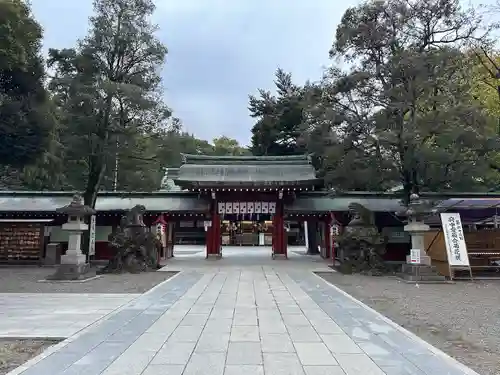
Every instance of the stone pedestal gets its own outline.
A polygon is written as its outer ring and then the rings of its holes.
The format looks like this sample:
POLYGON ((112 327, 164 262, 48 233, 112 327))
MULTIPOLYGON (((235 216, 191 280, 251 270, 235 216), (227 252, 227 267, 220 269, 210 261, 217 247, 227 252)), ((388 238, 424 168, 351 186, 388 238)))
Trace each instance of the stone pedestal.
POLYGON ((400 276, 404 280, 409 282, 422 283, 441 283, 446 281, 446 278, 438 273, 435 267, 429 265, 425 265, 403 264, 400 276))
MULTIPOLYGON (((424 235, 430 228, 427 224, 420 222, 414 221, 407 224, 403 229, 410 234, 411 238, 411 249, 416 250, 417 248, 420 252, 420 265, 424 265, 431 266, 431 261, 430 257, 426 254, 425 250, 424 235)), ((411 264, 411 258, 409 254, 406 258, 407 264, 411 264)))
POLYGON ((55 266, 60 264, 61 260, 61 245, 58 243, 49 243, 47 246, 44 261, 44 265, 47 266, 55 266))
POLYGON ((431 265, 431 258, 427 255, 425 250, 424 235, 430 229, 428 225, 419 221, 413 220, 404 227, 404 230, 410 234, 411 238, 411 250, 419 250, 420 254, 420 264, 415 264, 411 263, 411 255, 408 255, 406 259, 407 264, 403 265, 401 276, 405 281, 420 283, 438 283, 445 282, 446 278, 437 272, 436 268, 431 265))

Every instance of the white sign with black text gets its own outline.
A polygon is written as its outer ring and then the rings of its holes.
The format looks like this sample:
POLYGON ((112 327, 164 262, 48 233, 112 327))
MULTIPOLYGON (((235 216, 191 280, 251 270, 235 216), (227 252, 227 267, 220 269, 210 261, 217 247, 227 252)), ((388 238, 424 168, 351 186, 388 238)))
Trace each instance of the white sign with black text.
POLYGON ((90 256, 94 256, 95 254, 96 231, 96 216, 92 215, 90 219, 90 226, 89 231, 90 229, 89 238, 89 250, 88 255, 90 256))
POLYGON ((413 264, 419 264, 421 263, 420 250, 421 249, 411 249, 410 256, 410 263, 413 264))
POLYGON ((440 213, 447 252, 449 266, 460 266, 469 267, 470 265, 461 220, 459 213, 440 213))

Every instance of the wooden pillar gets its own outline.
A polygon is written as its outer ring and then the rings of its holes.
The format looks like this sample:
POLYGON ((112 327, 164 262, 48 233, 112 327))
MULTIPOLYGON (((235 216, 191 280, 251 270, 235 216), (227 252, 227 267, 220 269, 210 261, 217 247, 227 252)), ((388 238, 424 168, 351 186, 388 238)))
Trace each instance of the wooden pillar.
POLYGON ((307 219, 307 231, 306 235, 308 236, 308 246, 307 253, 311 255, 319 254, 318 253, 318 221, 316 217, 312 217, 310 215, 307 219))
MULTIPOLYGON (((221 226, 220 217, 217 208, 215 208, 212 217, 212 225, 213 231, 212 233, 214 245, 214 254, 221 255, 221 226)), ((215 202, 214 201, 214 206, 216 206, 215 202)))
POLYGON ((327 217, 324 228, 325 232, 324 235, 325 245, 324 243, 325 249, 325 258, 327 259, 331 257, 331 242, 332 244, 331 235, 331 217, 327 217))
POLYGON ((284 225, 284 209, 283 200, 278 200, 276 207, 276 212, 273 219, 273 256, 283 257, 286 258, 287 256, 287 250, 286 235, 284 225))
POLYGON ((175 223, 172 220, 172 218, 168 218, 166 228, 166 245, 167 243, 166 250, 166 255, 167 259, 173 257, 174 255, 174 245, 175 241, 174 232, 174 227, 175 223))
POLYGON ((204 228, 206 232, 206 258, 207 258, 213 254, 213 236, 212 234, 213 228, 211 225, 210 227, 206 227, 204 228))
POLYGON ((215 199, 213 201, 213 206, 211 212, 211 225, 207 228, 206 233, 206 257, 218 257, 220 254, 220 220, 217 208, 217 203, 215 199))

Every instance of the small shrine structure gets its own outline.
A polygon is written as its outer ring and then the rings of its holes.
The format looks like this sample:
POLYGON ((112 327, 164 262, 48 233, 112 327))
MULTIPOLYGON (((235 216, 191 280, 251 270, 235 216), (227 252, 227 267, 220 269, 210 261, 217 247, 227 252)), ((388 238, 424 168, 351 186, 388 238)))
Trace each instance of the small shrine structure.
MULTIPOLYGON (((190 191, 198 192, 200 198, 208 201, 210 206, 204 227, 207 233, 206 243, 207 257, 221 257, 223 233, 221 226, 223 219, 229 219, 231 223, 246 221, 259 222, 271 221, 270 243, 272 247, 272 257, 287 258, 287 247, 285 221, 285 205, 291 204, 299 193, 315 190, 322 187, 322 180, 317 177, 309 155, 291 156, 223 156, 219 157, 213 156, 182 154, 183 162, 174 181, 177 186, 190 191)), ((234 228, 224 228, 228 232, 234 232, 234 228)), ((257 232, 267 231, 262 226, 257 232)))

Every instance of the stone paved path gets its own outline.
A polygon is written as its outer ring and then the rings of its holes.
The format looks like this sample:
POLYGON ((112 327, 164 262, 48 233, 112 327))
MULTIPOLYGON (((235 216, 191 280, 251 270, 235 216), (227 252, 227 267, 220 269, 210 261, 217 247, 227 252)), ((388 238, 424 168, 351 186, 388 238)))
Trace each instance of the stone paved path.
POLYGON ((69 337, 138 297, 140 294, 67 294, 61 293, 49 294, 5 293, 0 295, 0 337, 11 337, 15 338, 32 337, 39 337, 64 338, 69 337))
POLYGON ((311 261, 296 262, 276 261, 258 265, 235 267, 224 263, 205 261, 204 265, 190 269, 181 261, 173 261, 182 265, 183 272, 127 304, 105 319, 64 341, 9 375, 19 375, 265 375, 463 375, 475 373, 399 328, 392 323, 311 273, 311 261), (306 262, 308 266, 295 266, 306 262))

